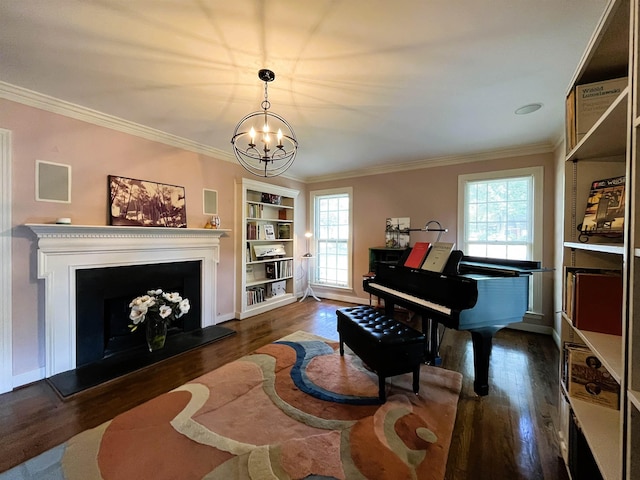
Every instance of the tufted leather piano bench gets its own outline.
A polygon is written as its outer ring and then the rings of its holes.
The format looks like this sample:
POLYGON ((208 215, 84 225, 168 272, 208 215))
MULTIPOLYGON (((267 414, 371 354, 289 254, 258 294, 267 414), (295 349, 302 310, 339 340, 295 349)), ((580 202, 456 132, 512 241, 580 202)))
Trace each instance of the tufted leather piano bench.
POLYGON ((391 376, 413 372, 413 391, 417 394, 419 390, 420 367, 424 360, 424 348, 425 336, 420 332, 396 320, 369 306, 346 307, 337 310, 337 327, 340 343, 340 354, 344 356, 344 346, 345 342, 362 361, 378 375, 379 381, 379 398, 382 403, 386 402, 385 379, 391 376))

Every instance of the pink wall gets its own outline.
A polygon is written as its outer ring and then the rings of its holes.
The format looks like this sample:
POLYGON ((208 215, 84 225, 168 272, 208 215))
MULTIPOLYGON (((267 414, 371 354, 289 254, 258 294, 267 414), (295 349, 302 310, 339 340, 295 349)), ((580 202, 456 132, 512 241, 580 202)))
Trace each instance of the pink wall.
MULTIPOLYGON (((368 271, 368 251, 369 247, 384 246, 386 217, 410 217, 412 228, 423 228, 428 220, 437 220, 449 231, 442 236, 441 241, 457 242, 458 175, 536 166, 544 166, 544 211, 543 256, 542 261, 544 266, 553 266, 555 169, 553 153, 548 153, 429 168, 389 174, 375 175, 307 185, 309 191, 349 186, 353 188, 354 246, 354 295, 361 298, 369 298, 362 288, 362 275, 368 271)), ((553 310, 552 299, 553 277, 545 272, 543 281, 545 326, 552 325, 553 310)), ((414 231, 411 235, 411 245, 416 241, 435 241, 436 235, 414 231)))
MULTIPOLYGON (((188 226, 194 228, 202 227, 208 218, 202 214, 202 188, 217 190, 222 228, 234 229, 234 185, 237 179, 251 176, 238 165, 23 105, 0 99, 0 127, 12 131, 13 177, 13 337, 14 377, 36 371, 43 366, 44 343, 43 284, 36 277, 36 239, 24 223, 49 223, 60 217, 71 217, 74 224, 107 225, 107 176, 111 174, 184 186, 186 190, 188 226), (35 202, 35 160, 41 160, 72 165, 72 204, 35 202)), ((304 234, 307 224, 308 191, 347 186, 354 187, 354 291, 347 293, 346 297, 367 299, 368 295, 362 289, 362 275, 368 271, 368 247, 384 245, 384 225, 387 217, 411 217, 412 227, 423 227, 427 220, 439 220, 449 231, 442 239, 456 241, 457 204, 457 176, 461 174, 541 165, 545 167, 545 220, 543 265, 553 265, 553 208, 555 175, 552 154, 541 154, 331 181, 306 185, 282 178, 272 179, 272 183, 300 190, 296 221, 299 255, 305 247, 304 234)), ((221 260, 218 273, 218 315, 233 316, 234 306, 235 259, 234 255, 235 231, 221 241, 221 260)), ((547 275, 544 282, 544 304, 545 324, 552 325, 552 276, 547 275)), ((412 233, 412 242, 432 239, 427 233, 412 233)), ((305 161, 302 153, 296 161, 305 161)))
MULTIPOLYGON (((191 228, 203 227, 208 217, 202 214, 202 188, 218 190, 218 210, 222 221, 221 228, 234 230, 234 187, 236 179, 251 176, 242 167, 234 163, 220 160, 23 105, 0 99, 0 127, 12 131, 13 198, 12 203, 13 239, 13 340, 14 376, 37 370, 43 366, 44 344, 43 281, 37 279, 36 250, 37 240, 31 231, 22 225, 29 223, 51 223, 60 217, 71 217, 73 223, 79 225, 108 225, 107 209, 107 176, 111 174, 183 186, 186 193, 187 224, 191 228), (72 191, 70 204, 35 201, 35 160, 41 160, 69 165, 72 169, 72 191)), ((235 231, 221 239, 221 258, 218 270, 217 315, 233 317, 235 272, 234 253, 235 231)), ((278 178, 273 183, 296 189, 304 188, 300 183, 278 178)), ((304 210, 300 210, 296 235, 304 235, 304 210)))

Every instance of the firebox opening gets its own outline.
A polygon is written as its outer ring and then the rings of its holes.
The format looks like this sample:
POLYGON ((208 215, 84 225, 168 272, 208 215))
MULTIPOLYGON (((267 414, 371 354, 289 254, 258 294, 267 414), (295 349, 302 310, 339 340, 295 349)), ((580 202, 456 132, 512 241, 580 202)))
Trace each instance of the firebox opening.
POLYGON ((171 337, 177 334, 190 332, 201 328, 201 262, 197 261, 179 262, 83 269, 76 270, 76 363, 78 367, 122 354, 129 354, 139 348, 141 356, 147 353, 142 347, 145 343, 144 329, 140 328, 134 333, 130 332, 129 305, 132 299, 145 294, 148 290, 160 288, 168 292, 177 292, 184 298, 188 298, 191 306, 189 313, 172 324, 167 337, 167 344, 171 343, 171 337))

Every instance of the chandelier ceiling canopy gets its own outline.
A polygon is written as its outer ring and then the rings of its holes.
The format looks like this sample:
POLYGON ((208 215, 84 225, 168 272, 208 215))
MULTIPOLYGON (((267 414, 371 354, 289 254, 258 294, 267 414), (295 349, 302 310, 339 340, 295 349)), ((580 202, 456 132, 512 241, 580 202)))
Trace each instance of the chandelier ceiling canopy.
POLYGON ((245 169, 256 176, 267 177, 277 176, 283 173, 293 164, 298 148, 298 142, 295 134, 291 126, 281 115, 268 111, 271 105, 268 99, 268 83, 275 79, 275 74, 271 70, 263 69, 258 72, 258 76, 264 83, 264 99, 261 105, 262 110, 250 113, 241 119, 236 126, 231 141, 236 158, 245 169))

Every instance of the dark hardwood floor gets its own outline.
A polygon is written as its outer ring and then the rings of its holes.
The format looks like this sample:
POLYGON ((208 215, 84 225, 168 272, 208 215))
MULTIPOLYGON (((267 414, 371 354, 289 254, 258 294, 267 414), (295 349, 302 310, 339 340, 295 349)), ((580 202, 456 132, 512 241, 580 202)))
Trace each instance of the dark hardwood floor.
MULTIPOLYGON (((495 336, 491 363, 489 396, 477 397, 473 391, 473 355, 469 332, 445 331, 441 347, 442 367, 463 372, 464 379, 447 467, 446 480, 479 479, 527 479, 552 480, 568 478, 558 448, 555 425, 558 396, 557 368, 559 355, 551 337, 505 329, 495 336)), ((335 309, 349 304, 324 300, 320 303, 311 299, 248 319, 223 323, 239 332, 233 336, 144 369, 82 393, 63 402, 44 380, 0 396, 0 473, 63 442, 83 430, 94 427, 133 407, 292 332, 305 330, 337 341, 335 309)))

